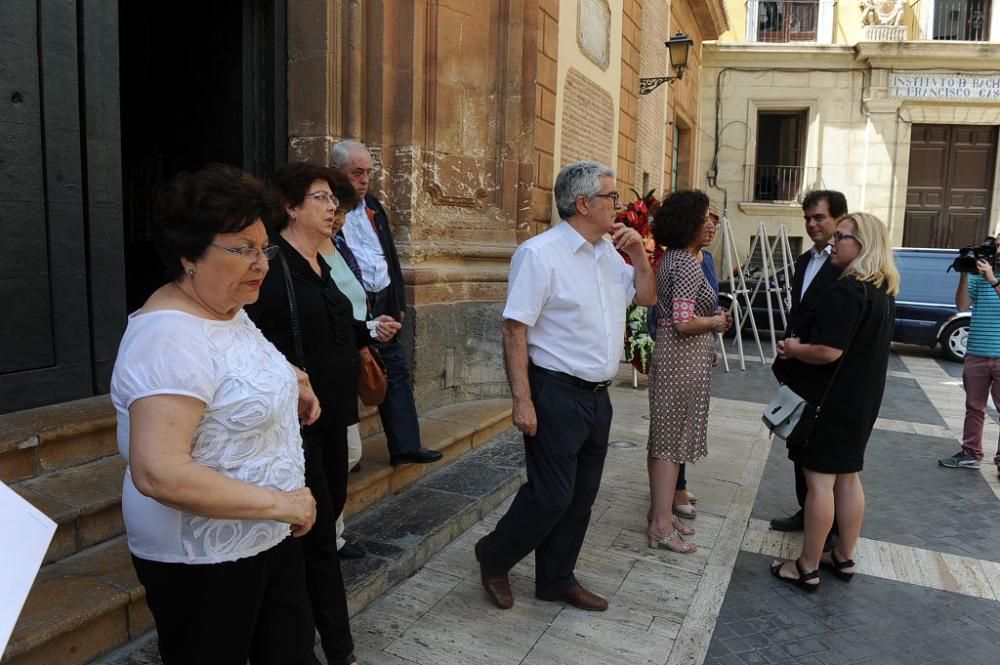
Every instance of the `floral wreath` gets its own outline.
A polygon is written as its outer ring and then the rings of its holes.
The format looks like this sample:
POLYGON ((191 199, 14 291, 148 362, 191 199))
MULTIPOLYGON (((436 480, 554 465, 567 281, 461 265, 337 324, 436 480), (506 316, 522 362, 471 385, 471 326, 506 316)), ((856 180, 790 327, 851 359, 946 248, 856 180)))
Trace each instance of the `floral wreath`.
MULTIPOLYGON (((625 359, 631 363, 636 370, 644 374, 648 372, 655 342, 649 333, 647 321, 648 308, 640 305, 629 305, 626 315, 624 350, 625 359)), ((651 220, 660 206, 660 202, 654 195, 654 189, 642 196, 633 189, 636 198, 617 214, 615 221, 635 230, 642 236, 647 250, 647 256, 651 266, 655 267, 662 253, 652 240, 651 220)), ((619 250, 626 263, 632 264, 630 257, 619 250)))

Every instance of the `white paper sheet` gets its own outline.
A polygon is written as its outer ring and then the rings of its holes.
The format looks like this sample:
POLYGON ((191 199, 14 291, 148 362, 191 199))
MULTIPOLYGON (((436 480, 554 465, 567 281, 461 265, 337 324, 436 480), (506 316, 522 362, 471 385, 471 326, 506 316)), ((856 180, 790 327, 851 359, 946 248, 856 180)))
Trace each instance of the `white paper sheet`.
POLYGON ((0 656, 4 653, 15 624, 58 525, 0 481, 0 656))

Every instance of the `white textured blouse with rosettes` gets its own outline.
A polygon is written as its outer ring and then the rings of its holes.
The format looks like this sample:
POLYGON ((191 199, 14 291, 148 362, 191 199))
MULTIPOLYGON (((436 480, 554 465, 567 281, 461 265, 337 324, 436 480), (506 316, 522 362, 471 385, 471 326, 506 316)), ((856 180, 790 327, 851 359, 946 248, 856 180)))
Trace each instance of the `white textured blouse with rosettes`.
MULTIPOLYGON (((295 374, 283 355, 264 337, 242 310, 231 321, 209 321, 174 309, 132 314, 119 349, 111 383, 111 397, 118 416, 117 438, 120 455, 129 460, 130 427, 129 408, 135 400, 155 395, 187 395, 204 402, 206 408, 193 434, 191 454, 196 462, 232 479, 287 492, 304 486, 304 462, 297 413, 298 390, 295 374)), ((124 478, 122 505, 130 550, 138 557, 159 562, 205 564, 232 561, 258 554, 276 545, 289 535, 289 524, 271 520, 205 518, 174 509, 138 492, 127 469, 124 478)))

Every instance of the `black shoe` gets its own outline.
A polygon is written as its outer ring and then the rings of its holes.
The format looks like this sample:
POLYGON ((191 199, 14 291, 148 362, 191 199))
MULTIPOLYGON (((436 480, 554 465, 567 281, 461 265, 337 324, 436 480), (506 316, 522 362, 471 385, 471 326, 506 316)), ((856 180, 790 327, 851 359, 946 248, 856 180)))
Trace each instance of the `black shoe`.
POLYGON ((390 465, 394 466, 407 463, 426 464, 435 462, 441 459, 443 455, 438 451, 431 450, 424 448, 420 448, 415 451, 390 456, 390 465))
POLYGON ((361 465, 359 460, 349 471, 351 473, 356 473, 361 471, 361 465))
POLYGON ((367 553, 363 547, 354 543, 346 542, 338 551, 338 558, 343 559, 360 559, 365 557, 367 553))
POLYGON ((785 518, 775 518, 770 521, 770 528, 777 531, 790 532, 802 531, 804 528, 804 511, 801 509, 789 517, 785 518))

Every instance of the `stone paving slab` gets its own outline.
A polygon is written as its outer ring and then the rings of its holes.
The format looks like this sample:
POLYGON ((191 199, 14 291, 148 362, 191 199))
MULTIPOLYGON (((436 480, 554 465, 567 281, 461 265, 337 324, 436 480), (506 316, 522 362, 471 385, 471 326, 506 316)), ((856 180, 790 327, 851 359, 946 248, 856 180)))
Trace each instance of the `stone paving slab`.
POLYGON ((771 557, 740 552, 704 665, 743 665, 766 664, 806 665, 942 665, 946 663, 994 665, 1000 661, 1000 602, 859 575, 848 585, 829 575, 823 575, 820 589, 811 595, 774 579, 767 570, 771 557))

